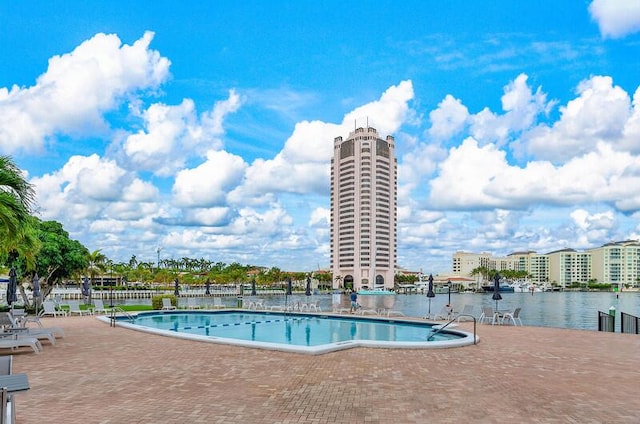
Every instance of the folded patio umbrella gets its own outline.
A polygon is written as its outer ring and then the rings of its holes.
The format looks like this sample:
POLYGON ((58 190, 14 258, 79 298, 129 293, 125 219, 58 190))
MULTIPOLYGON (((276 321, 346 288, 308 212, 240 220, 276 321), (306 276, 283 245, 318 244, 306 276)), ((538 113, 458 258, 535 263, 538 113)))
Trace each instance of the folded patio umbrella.
POLYGON ((14 267, 11 267, 9 274, 9 281, 7 287, 7 302, 10 306, 12 303, 17 301, 17 273, 14 267))
POLYGON ((498 301, 503 299, 500 293, 500 276, 497 272, 494 278, 494 287, 492 299, 496 301, 496 311, 498 308, 498 301))

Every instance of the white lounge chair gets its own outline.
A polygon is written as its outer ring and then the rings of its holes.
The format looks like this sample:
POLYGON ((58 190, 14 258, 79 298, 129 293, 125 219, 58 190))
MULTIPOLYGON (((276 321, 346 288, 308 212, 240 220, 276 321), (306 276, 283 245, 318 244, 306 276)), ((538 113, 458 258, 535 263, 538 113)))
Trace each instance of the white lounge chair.
POLYGON ((503 313, 501 320, 501 323, 504 324, 506 319, 507 323, 510 320, 513 324, 515 326, 519 324, 521 326, 523 325, 521 320, 519 316, 521 309, 522 308, 517 308, 512 312, 507 312, 503 313))
POLYGON ((0 349, 9 349, 13 350, 22 347, 28 347, 32 348, 35 353, 39 353, 43 350, 41 345, 38 339, 31 337, 19 337, 14 334, 10 335, 0 335, 0 349))
POLYGON ((70 300, 68 303, 70 316, 73 316, 73 314, 76 314, 80 316, 87 315, 92 315, 92 311, 90 309, 82 310, 80 307, 80 302, 78 301, 70 300))
POLYGON ((20 338, 31 337, 41 340, 48 340, 50 344, 55 345, 55 337, 53 329, 39 328, 35 329, 19 326, 18 324, 8 312, 0 313, 0 327, 2 327, 2 331, 0 331, 0 335, 15 335, 20 338))
POLYGON ((337 314, 348 313, 350 312, 350 308, 346 307, 343 307, 341 304, 337 303, 333 303, 332 306, 332 312, 337 314))
POLYGON ((39 327, 33 328, 27 327, 26 323, 31 322, 29 321, 25 322, 16 318, 13 313, 9 313, 9 318, 11 321, 11 328, 24 331, 27 330, 31 333, 35 334, 39 332, 51 333, 57 338, 63 338, 65 334, 63 328, 56 326, 52 326, 44 327, 38 320, 39 327))
POLYGON ((365 308, 364 308, 359 305, 358 309, 356 310, 356 314, 361 315, 378 315, 378 311, 373 309, 365 308))
POLYGON ((41 317, 46 316, 54 316, 52 317, 62 316, 66 317, 67 316, 67 312, 63 310, 59 309, 57 309, 55 303, 51 301, 44 301, 43 304, 43 311, 39 312, 41 317))
POLYGON ((402 317, 406 316, 403 312, 395 310, 388 309, 383 311, 381 315, 386 315, 387 317, 398 316, 402 317))
POLYGON ((12 374, 12 361, 13 357, 12 355, 9 355, 5 356, 0 356, 0 375, 8 375, 12 374))
MULTIPOLYGON (((13 396, 11 395, 3 388, 0 392, 0 410, 3 414, 0 420, 1 423, 16 423, 15 414, 15 409, 13 401, 13 396)), ((0 375, 12 375, 12 365, 13 355, 8 355, 6 356, 0 356, 0 375)))
POLYGON ((213 308, 217 308, 221 309, 226 307, 225 306, 222 302, 221 298, 219 297, 214 297, 213 300, 213 308))
POLYGON ((111 309, 105 307, 103 300, 99 299, 94 299, 93 301, 94 307, 93 309, 94 313, 98 313, 98 314, 102 313, 107 314, 111 312, 111 309))
POLYGON ((163 306, 162 305, 162 310, 175 310, 177 306, 173 306, 170 298, 162 298, 163 306))
POLYGON ((199 309, 202 307, 196 301, 196 299, 192 297, 188 297, 187 300, 187 308, 190 309, 199 309))
POLYGON ((443 306, 439 312, 434 314, 433 317, 434 320, 449 320, 451 317, 451 312, 452 310, 450 306, 446 305, 444 306, 443 306))

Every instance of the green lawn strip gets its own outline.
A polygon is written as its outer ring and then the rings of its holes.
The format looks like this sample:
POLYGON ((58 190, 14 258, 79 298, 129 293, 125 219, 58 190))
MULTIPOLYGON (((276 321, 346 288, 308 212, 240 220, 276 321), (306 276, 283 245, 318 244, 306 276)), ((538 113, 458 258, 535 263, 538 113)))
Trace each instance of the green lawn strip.
MULTIPOLYGON (((149 311, 153 310, 152 305, 128 305, 116 304, 114 306, 128 312, 149 311)), ((93 305, 80 304, 80 310, 88 310, 93 309, 93 305)), ((59 309, 64 310, 68 312, 70 308, 69 309, 69 305, 61 304, 59 309)), ((108 304, 104 307, 110 308, 108 304)))

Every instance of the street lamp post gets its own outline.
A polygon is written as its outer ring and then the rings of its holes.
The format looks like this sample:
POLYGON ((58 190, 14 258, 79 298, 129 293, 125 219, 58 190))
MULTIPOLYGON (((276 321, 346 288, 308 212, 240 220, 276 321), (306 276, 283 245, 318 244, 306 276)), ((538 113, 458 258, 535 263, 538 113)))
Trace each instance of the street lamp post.
POLYGON ((451 306, 451 282, 452 281, 448 280, 448 305, 451 306))

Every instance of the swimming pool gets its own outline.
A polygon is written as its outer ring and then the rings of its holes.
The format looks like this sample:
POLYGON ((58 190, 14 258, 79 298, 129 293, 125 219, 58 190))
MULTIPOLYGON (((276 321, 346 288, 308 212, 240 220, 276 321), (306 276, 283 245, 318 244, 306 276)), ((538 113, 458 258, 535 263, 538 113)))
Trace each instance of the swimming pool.
POLYGON ((397 319, 377 318, 366 318, 320 314, 291 314, 237 310, 221 311, 160 311, 140 313, 132 320, 118 316, 116 323, 119 326, 162 335, 202 341, 300 353, 319 354, 359 346, 389 348, 436 348, 455 347, 473 344, 473 334, 456 330, 447 330, 439 332, 429 323, 397 319))

